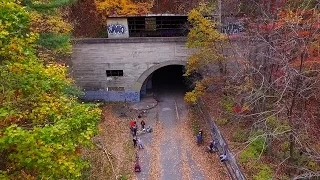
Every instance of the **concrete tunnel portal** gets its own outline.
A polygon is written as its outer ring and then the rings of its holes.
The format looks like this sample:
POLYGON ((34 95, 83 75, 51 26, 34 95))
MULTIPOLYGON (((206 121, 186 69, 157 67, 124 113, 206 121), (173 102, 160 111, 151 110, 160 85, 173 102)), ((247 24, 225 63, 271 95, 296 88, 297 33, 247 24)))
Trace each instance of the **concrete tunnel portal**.
POLYGON ((184 93, 187 91, 188 87, 186 83, 186 79, 183 75, 185 71, 185 66, 183 65, 167 65, 153 71, 146 79, 143 84, 143 87, 140 92, 142 97, 149 94, 156 93, 184 93))

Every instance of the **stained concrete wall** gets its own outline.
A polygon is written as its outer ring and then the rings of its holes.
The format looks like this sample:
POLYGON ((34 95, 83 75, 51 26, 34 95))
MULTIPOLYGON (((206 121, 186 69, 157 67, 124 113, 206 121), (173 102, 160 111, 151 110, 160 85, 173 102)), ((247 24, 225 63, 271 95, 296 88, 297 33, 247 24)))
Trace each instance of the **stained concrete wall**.
MULTIPOLYGON (((193 51, 185 47, 186 38, 178 37, 162 38, 152 37, 143 37, 139 38, 131 38, 109 39, 102 38, 88 39, 80 39, 74 40, 71 69, 71 74, 79 87, 85 89, 87 97, 83 98, 92 100, 96 99, 108 101, 140 101, 140 93, 145 93, 147 88, 150 88, 150 81, 148 82, 145 80, 151 77, 154 71, 162 67, 170 65, 185 65, 188 57, 193 51), (106 70, 123 70, 123 77, 107 77, 106 70), (107 91, 108 87, 124 87, 124 92, 117 92, 107 91)), ((228 61, 227 67, 230 74, 240 73, 242 67, 238 61, 243 59, 247 59, 251 54, 249 53, 256 47, 250 43, 245 37, 241 38, 232 39, 231 47, 224 50, 224 53, 234 56, 228 61)), ((215 65, 209 65, 210 73, 203 73, 208 76, 214 76, 219 74, 219 68, 215 65)))
POLYGON ((144 82, 155 70, 168 65, 185 65, 190 51, 190 50, 185 47, 186 38, 148 38, 145 37, 141 38, 113 39, 79 39, 74 41, 71 69, 71 74, 78 85, 87 91, 87 94, 94 94, 86 98, 93 100, 95 95, 97 99, 108 99, 106 93, 108 87, 124 87, 125 92, 129 92, 131 93, 138 92, 139 97, 126 96, 123 92, 118 92, 124 94, 112 100, 127 101, 140 99, 140 90, 144 82), (123 77, 107 77, 106 70, 123 70, 123 77))

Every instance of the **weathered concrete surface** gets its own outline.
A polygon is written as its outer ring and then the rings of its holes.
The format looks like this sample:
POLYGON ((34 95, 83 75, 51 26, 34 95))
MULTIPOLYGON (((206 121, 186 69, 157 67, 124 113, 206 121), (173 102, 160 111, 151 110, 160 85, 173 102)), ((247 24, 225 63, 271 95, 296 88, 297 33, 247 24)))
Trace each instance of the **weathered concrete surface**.
POLYGON ((71 73, 77 84, 84 89, 91 90, 104 90, 108 87, 124 87, 125 91, 130 91, 130 90, 139 92, 144 80, 155 70, 164 66, 171 65, 185 65, 190 50, 185 47, 186 38, 145 38, 110 39, 81 39, 74 42, 72 58, 71 73), (106 77, 106 70, 123 70, 123 77, 106 77))

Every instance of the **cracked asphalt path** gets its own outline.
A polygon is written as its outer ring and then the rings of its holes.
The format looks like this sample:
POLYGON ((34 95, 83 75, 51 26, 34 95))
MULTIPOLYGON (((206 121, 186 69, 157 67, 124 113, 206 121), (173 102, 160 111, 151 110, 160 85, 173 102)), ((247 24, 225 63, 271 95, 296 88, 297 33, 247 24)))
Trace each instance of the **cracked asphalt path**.
POLYGON ((193 179, 200 180, 205 179, 204 173, 190 154, 191 154, 191 150, 186 147, 185 141, 190 141, 190 139, 185 139, 181 129, 182 124, 187 120, 187 111, 186 106, 183 100, 184 93, 177 91, 165 91, 158 94, 159 105, 155 108, 150 110, 148 114, 148 125, 151 125, 154 129, 155 132, 141 135, 141 138, 145 145, 145 149, 139 151, 140 161, 142 168, 142 172, 137 175, 137 179, 145 180, 150 179, 172 180, 189 179, 193 179))

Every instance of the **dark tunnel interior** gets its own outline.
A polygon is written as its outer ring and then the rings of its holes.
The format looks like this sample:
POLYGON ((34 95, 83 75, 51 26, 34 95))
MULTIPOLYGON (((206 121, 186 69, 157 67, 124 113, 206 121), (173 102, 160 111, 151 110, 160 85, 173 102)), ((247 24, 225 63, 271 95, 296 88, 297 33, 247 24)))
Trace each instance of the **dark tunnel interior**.
POLYGON ((184 66, 180 65, 169 65, 171 66, 166 66, 159 69, 154 72, 152 78, 152 88, 154 92, 183 92, 183 93, 187 91, 187 87, 185 83, 185 77, 183 76, 184 72, 184 66))

